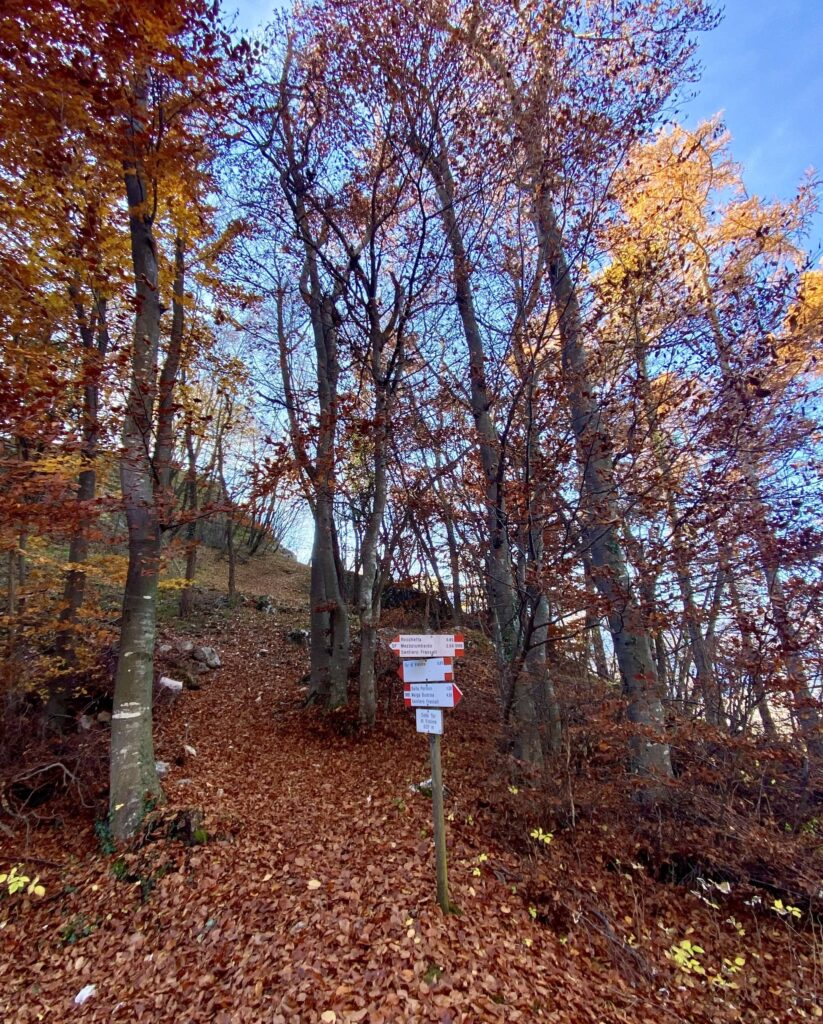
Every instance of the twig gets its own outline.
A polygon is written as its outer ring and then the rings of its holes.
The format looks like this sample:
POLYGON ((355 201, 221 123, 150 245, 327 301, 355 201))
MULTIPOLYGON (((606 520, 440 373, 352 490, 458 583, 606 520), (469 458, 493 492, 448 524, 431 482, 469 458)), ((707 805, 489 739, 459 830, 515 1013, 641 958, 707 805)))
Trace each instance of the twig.
POLYGON ((64 772, 64 781, 66 777, 77 784, 77 777, 61 762, 53 762, 53 763, 35 768, 28 772, 14 777, 11 781, 10 785, 21 783, 35 776, 46 772, 57 767, 64 772))
POLYGON ((62 870, 65 865, 53 861, 23 854, 19 854, 14 856, 8 855, 3 858, 5 861, 14 862, 18 864, 33 864, 51 867, 62 870))

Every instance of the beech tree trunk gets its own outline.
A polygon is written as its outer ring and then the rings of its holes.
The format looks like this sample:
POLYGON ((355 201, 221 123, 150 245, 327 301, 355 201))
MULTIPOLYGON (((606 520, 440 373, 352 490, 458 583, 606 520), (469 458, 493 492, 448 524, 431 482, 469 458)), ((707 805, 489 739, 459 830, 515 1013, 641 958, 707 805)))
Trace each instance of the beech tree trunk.
MULTIPOLYGON (((470 266, 455 210, 455 186, 446 154, 439 139, 437 147, 425 148, 417 141, 416 149, 428 168, 434 182, 441 208, 440 213, 451 254, 456 301, 469 353, 470 390, 471 404, 485 484, 486 521, 489 544, 487 555, 487 580, 493 619, 493 637, 501 673, 504 698, 514 715, 514 755, 523 760, 540 761, 542 757, 539 716, 534 693, 534 672, 519 672, 515 666, 523 651, 520 617, 510 549, 503 482, 505 471, 500 439, 491 414, 492 402, 485 377, 485 348, 476 315, 470 277, 470 266)), ((541 663, 536 653, 530 665, 536 671, 541 663)))
POLYGON ((592 570, 590 557, 588 552, 584 552, 584 565, 585 585, 587 596, 587 603, 585 613, 585 624, 587 648, 590 648, 598 678, 609 681, 610 675, 600 625, 600 617, 596 611, 596 588, 592 578, 592 570))
POLYGON ((816 700, 810 691, 806 669, 797 642, 796 631, 792 628, 780 570, 780 561, 775 548, 775 537, 763 496, 760 478, 750 451, 757 448, 757 430, 741 398, 740 388, 744 386, 736 377, 730 358, 730 347, 721 323, 708 277, 708 268, 704 264, 701 277, 704 298, 713 334, 724 386, 730 398, 731 412, 742 428, 743 444, 734 452, 748 495, 746 518, 749 533, 756 545, 770 604, 775 631, 781 646, 800 732, 810 754, 817 759, 823 759, 823 724, 816 700))
MULTIPOLYGON (((633 766, 638 773, 668 777, 672 775, 670 751, 665 739, 665 717, 649 632, 636 596, 619 536, 621 518, 617 505, 611 448, 603 412, 597 403, 582 333, 580 312, 571 272, 565 256, 561 232, 548 195, 538 179, 532 183, 538 239, 548 268, 553 298, 559 318, 562 366, 567 380, 567 398, 583 476, 583 506, 587 521, 583 537, 591 555, 593 581, 607 602, 609 625, 617 662, 628 703, 628 719, 639 728, 632 744, 633 766)), ((533 156, 532 167, 539 168, 539 161, 533 156)))
POLYGON ((96 495, 96 471, 93 465, 97 455, 100 429, 98 414, 100 376, 109 344, 109 337, 106 316, 106 300, 93 293, 94 309, 90 319, 76 289, 72 288, 70 293, 75 309, 83 354, 84 383, 83 390, 81 454, 84 468, 78 474, 77 504, 78 508, 78 524, 71 537, 69 555, 70 568, 66 576, 57 642, 58 653, 67 663, 73 661, 74 627, 85 597, 86 573, 81 567, 87 560, 89 548, 88 532, 84 509, 96 495))
POLYGON ((186 526, 186 550, 185 585, 181 592, 179 614, 183 620, 192 616, 194 593, 193 584, 196 577, 197 559, 197 520, 196 516, 198 508, 197 473, 192 420, 191 412, 187 412, 185 422, 185 441, 187 457, 187 472, 186 481, 187 507, 190 519, 186 526))
POLYGON ((166 358, 157 381, 161 314, 157 253, 153 232, 153 216, 148 204, 149 190, 143 166, 146 125, 147 77, 139 76, 133 90, 137 110, 130 123, 132 158, 124 164, 136 298, 136 312, 131 358, 131 381, 125 414, 120 469, 121 486, 128 529, 129 562, 124 596, 120 642, 113 701, 110 776, 110 824, 114 837, 123 840, 135 831, 151 803, 163 799, 154 759, 152 720, 157 594, 160 565, 162 518, 169 510, 174 417, 174 390, 180 368, 184 319, 184 242, 179 235, 175 242, 175 272, 173 286, 173 320, 166 358), (156 439, 153 448, 150 442, 156 404, 157 408, 156 439))
MULTIPOLYGON (((90 320, 76 289, 69 290, 74 303, 83 354, 84 377, 81 434, 81 455, 84 468, 79 472, 76 499, 78 520, 71 537, 68 556, 69 566, 64 584, 63 601, 56 638, 56 651, 67 668, 76 663, 77 619, 85 599, 86 573, 83 567, 88 558, 89 544, 86 508, 96 495, 96 470, 94 464, 97 455, 100 431, 98 413, 100 376, 109 342, 106 314, 106 300, 93 293, 95 309, 90 320)), ((60 677, 52 682, 46 714, 51 725, 60 731, 67 722, 67 706, 71 693, 71 680, 60 677)))
POLYGON ((311 636, 310 643, 311 675, 309 693, 309 700, 322 700, 327 708, 332 709, 346 705, 349 661, 350 655, 348 610, 341 592, 334 550, 332 496, 326 492, 317 495, 310 584, 311 598, 311 636))
POLYGON ((222 500, 225 507, 225 529, 224 533, 228 563, 228 579, 227 590, 229 602, 233 602, 236 597, 236 563, 235 532, 232 501, 225 476, 224 453, 224 440, 225 434, 230 427, 233 410, 233 404, 231 398, 225 397, 225 414, 221 422, 218 426, 216 448, 216 465, 218 480, 220 486, 222 500))
POLYGON ((158 799, 161 791, 154 760, 152 726, 152 699, 157 587, 159 569, 160 535, 150 454, 152 420, 157 388, 157 366, 161 318, 157 257, 141 157, 147 121, 145 107, 148 85, 146 76, 139 77, 134 89, 138 111, 130 126, 135 157, 126 166, 125 180, 136 297, 136 311, 131 360, 131 380, 124 422, 120 475, 128 532, 128 570, 123 602, 121 634, 113 700, 110 777, 110 823, 113 835, 120 840, 132 834, 145 814, 147 799, 158 799))
POLYGON ((298 156, 290 110, 288 80, 293 54, 290 47, 283 66, 279 87, 281 103, 278 115, 278 129, 282 134, 283 151, 275 156, 264 142, 262 150, 277 169, 283 195, 290 208, 305 260, 300 283, 301 295, 309 311, 315 352, 315 370, 319 417, 317 427, 316 455, 313 464, 309 459, 290 386, 287 339, 283 319, 282 293, 278 299, 278 333, 289 417, 290 429, 297 454, 311 484, 310 502, 314 520, 310 591, 310 655, 311 665, 308 701, 322 700, 330 710, 346 704, 350 655, 348 610, 337 552, 334 516, 339 365, 338 344, 339 315, 337 305, 353 268, 352 260, 343 271, 335 271, 333 284, 325 281, 321 273, 322 244, 314 235, 307 205, 310 186, 302 156, 298 156))
MULTIPOLYGON (((689 566, 690 559, 683 533, 683 524, 676 505, 672 482, 672 464, 668 456, 657 410, 653 400, 647 365, 646 345, 640 335, 640 330, 635 316, 634 331, 634 348, 641 399, 648 424, 650 443, 661 478, 664 494, 667 519, 670 531, 675 572, 683 608, 683 614, 695 668, 697 687, 702 696, 706 721, 711 725, 721 728, 725 723, 722 700, 708 643, 702 629, 689 566)), ((661 687, 665 689, 664 682, 661 677, 661 687)))
MULTIPOLYGON (((583 503, 587 521, 584 540, 591 554, 594 582, 607 602, 614 649, 628 703, 628 718, 639 727, 632 748, 633 769, 644 774, 666 776, 672 775, 670 751, 665 739, 665 718, 649 633, 634 591, 618 532, 621 524, 617 506, 611 449, 602 411, 595 400, 595 388, 584 343, 580 310, 561 231, 554 209, 550 185, 543 176, 541 98, 533 111, 529 105, 532 101, 516 83, 508 65, 472 28, 465 38, 498 77, 510 103, 510 125, 522 142, 525 161, 523 180, 533 205, 533 219, 559 322, 562 367, 566 376, 569 411, 583 473, 583 503)), ((447 190, 437 188, 442 205, 447 190)))
POLYGON ((17 553, 16 549, 11 549, 7 555, 7 614, 12 621, 17 613, 17 592, 18 588, 17 579, 17 553))
MULTIPOLYGON (((388 426, 388 398, 385 388, 378 385, 375 398, 374 455, 374 481, 372 501, 368 515, 361 548, 362 574, 359 586, 359 603, 361 648, 359 682, 359 718, 362 724, 372 728, 376 715, 375 663, 377 632, 380 615, 380 598, 376 591, 376 579, 378 567, 378 541, 387 501, 388 489, 387 468, 388 426)), ((373 361, 379 364, 383 338, 374 340, 372 345, 373 361)), ((373 365, 373 377, 379 382, 379 366, 373 365)))
POLYGON ((450 564, 452 595, 451 600, 455 627, 458 629, 462 628, 463 620, 463 608, 462 591, 460 579, 460 565, 459 552, 453 519, 447 510, 444 517, 450 564))

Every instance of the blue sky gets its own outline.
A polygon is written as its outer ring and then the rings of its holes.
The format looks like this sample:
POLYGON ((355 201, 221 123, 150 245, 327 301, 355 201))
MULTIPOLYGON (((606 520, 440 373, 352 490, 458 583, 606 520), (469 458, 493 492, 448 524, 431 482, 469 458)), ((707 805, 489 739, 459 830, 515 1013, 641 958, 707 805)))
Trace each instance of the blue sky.
MULTIPOLYGON (((790 198, 804 173, 810 166, 823 176, 823 0, 725 0, 725 16, 718 29, 700 38, 699 55, 704 72, 695 97, 684 106, 685 120, 690 126, 720 110, 733 137, 732 151, 736 160, 743 165, 747 190, 768 198, 790 198)), ((816 253, 823 243, 823 216, 818 214, 808 246, 816 253)))
MULTIPOLYGON (((691 126, 721 110, 733 138, 732 153, 743 166, 748 191, 769 198, 789 199, 807 168, 812 167, 823 176, 823 0, 725 0, 723 21, 715 31, 701 36, 698 49, 703 73, 696 95, 681 106, 681 119, 691 126)), ((239 25, 249 29, 263 21, 279 2, 270 0, 227 0, 226 9, 239 8, 239 25)), ((816 254, 823 248, 823 215, 818 214, 808 246, 816 254)))

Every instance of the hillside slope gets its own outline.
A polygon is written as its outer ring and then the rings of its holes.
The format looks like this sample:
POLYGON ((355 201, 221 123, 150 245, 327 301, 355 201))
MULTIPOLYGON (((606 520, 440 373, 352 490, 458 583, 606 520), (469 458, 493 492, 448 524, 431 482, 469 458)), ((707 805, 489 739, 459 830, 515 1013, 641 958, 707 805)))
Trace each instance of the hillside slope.
MULTIPOLYGON (((299 612, 267 616, 248 605, 188 628, 219 650, 223 667, 203 678, 201 689, 157 702, 157 757, 171 765, 163 784, 169 804, 150 818, 143 837, 125 854, 108 850, 94 819, 105 808, 101 789, 96 804, 78 808, 75 789, 39 812, 39 823, 13 822, 13 836, 3 835, 3 869, 14 860, 39 875, 47 891, 42 899, 8 895, 0 901, 0 1019, 25 1024, 38 1021, 285 1024, 554 1021, 631 1022, 785 1021, 820 1017, 821 944, 810 923, 809 907, 778 914, 772 898, 742 878, 702 876, 695 848, 691 865, 674 858, 695 840, 624 799, 616 782, 620 759, 606 748, 581 761, 571 748, 542 779, 529 776, 498 749, 499 713, 489 650, 474 636, 457 676, 466 698, 447 718, 444 752, 452 913, 445 917, 435 905, 431 802, 411 787, 429 776, 427 746, 403 705, 398 681, 382 677, 378 729, 364 737, 347 711, 331 716, 301 708, 308 653, 286 635, 304 619, 305 588, 299 612), (90 984, 95 992, 80 1006, 74 997, 90 984)), ((251 593, 298 594, 306 567, 297 567, 286 580, 266 576, 242 585, 251 593)), ((105 750, 106 726, 90 732, 89 743, 105 750)))

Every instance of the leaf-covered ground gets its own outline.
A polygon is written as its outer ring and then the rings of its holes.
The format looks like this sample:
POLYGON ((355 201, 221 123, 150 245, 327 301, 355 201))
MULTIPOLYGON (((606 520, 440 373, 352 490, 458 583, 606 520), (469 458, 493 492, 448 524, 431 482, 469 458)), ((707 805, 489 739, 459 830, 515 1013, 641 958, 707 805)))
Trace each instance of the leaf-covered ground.
POLYGON ((300 708, 307 653, 286 638, 291 623, 248 606, 205 637, 219 650, 224 666, 157 714, 157 757, 172 764, 164 783, 169 804, 152 818, 152 831, 128 853, 105 852, 93 825, 98 808, 73 809, 69 790, 57 816, 3 838, 3 867, 17 860, 46 885, 45 897, 5 896, 0 904, 0 1020, 25 1024, 36 1021, 257 1022, 512 1022, 783 1021, 820 1018, 823 944, 812 923, 813 903, 782 914, 772 895, 682 866, 661 878, 662 850, 682 849, 665 818, 636 805, 609 801, 608 781, 616 767, 606 744, 581 768, 570 749, 543 780, 518 774, 499 748, 498 714, 488 652, 477 638, 457 676, 466 698, 447 718, 444 752, 452 913, 444 916, 435 904, 431 801, 410 787, 429 776, 428 750, 388 673, 381 681, 381 725, 364 738, 347 712, 332 717, 300 708), (92 984, 95 992, 80 1006, 75 995, 92 984))

